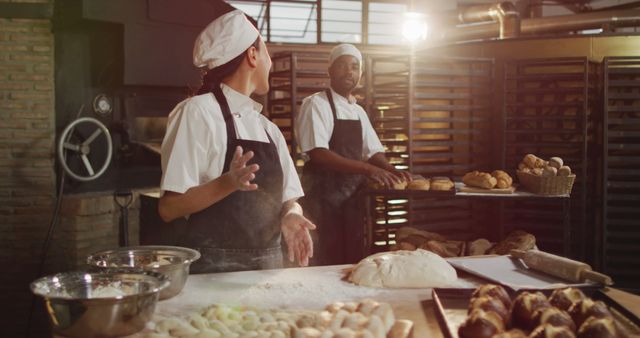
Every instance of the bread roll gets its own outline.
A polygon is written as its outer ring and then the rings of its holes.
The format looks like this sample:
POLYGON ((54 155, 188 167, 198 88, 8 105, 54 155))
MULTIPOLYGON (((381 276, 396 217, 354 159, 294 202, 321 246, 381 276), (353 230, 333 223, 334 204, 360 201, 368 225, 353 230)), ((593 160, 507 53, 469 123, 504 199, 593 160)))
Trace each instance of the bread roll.
POLYGON ((563 162, 562 158, 558 157, 551 157, 549 161, 549 166, 559 169, 563 166, 563 162))
POLYGON ((416 247, 416 248, 421 246, 424 243, 429 240, 429 239, 422 236, 418 234, 412 234, 408 236, 401 239, 400 240, 400 241, 405 243, 409 243, 416 247))
POLYGON ((589 317, 578 330, 578 338, 618 338, 627 337, 627 335, 622 333, 620 329, 617 326, 613 318, 605 318, 589 317))
POLYGON ((557 176, 561 176, 565 177, 571 175, 571 170, 569 166, 563 166, 559 168, 557 172, 557 176))
POLYGON ((472 298, 478 297, 485 296, 497 299, 501 301, 507 309, 510 309, 512 304, 510 296, 502 286, 494 284, 484 284, 476 289, 472 294, 472 298))
POLYGON ((458 241, 447 241, 449 240, 441 241, 431 240, 422 244, 419 248, 430 251, 444 258, 451 257, 457 257, 461 256, 464 252, 464 242, 458 241))
POLYGON ((490 243, 487 239, 481 238, 467 243, 467 250, 466 254, 469 256, 483 255, 487 253, 487 252, 492 246, 491 241, 490 243))
POLYGON ((408 184, 407 188, 413 190, 422 190, 426 191, 430 190, 430 181, 426 179, 417 179, 412 181, 408 184))
POLYGON ((563 288, 554 290, 549 299, 550 303, 554 306, 564 311, 568 311, 573 304, 578 301, 586 298, 585 294, 579 289, 575 288, 563 288))
POLYGON ((581 327, 581 325, 585 322, 587 318, 591 317, 602 318, 613 317, 607 306, 601 301, 594 301, 589 298, 585 298, 576 302, 572 305, 568 311, 573 320, 577 327, 581 327))
POLYGON ((532 169, 528 168, 529 167, 526 167, 522 169, 521 168, 520 172, 529 173, 531 173, 532 169))
POLYGON ((413 251, 417 249, 417 248, 418 247, 411 243, 402 241, 396 244, 396 247, 393 248, 392 251, 402 250, 406 250, 413 251))
POLYGON ((487 173, 477 171, 473 171, 464 175, 462 179, 463 183, 468 186, 477 187, 485 189, 491 189, 495 187, 497 183, 497 179, 489 174, 487 173))
POLYGON ((547 166, 548 166, 548 161, 546 161, 542 159, 538 158, 537 160, 536 158, 535 167, 538 168, 543 168, 547 166))
POLYGON ((524 156, 522 163, 524 163, 527 167, 532 168, 530 169, 536 168, 536 162, 540 159, 536 156, 532 154, 528 154, 524 156))
POLYGON ((542 176, 543 172, 543 169, 541 168, 535 168, 531 170, 531 174, 533 174, 537 176, 542 176))
POLYGON ((565 327, 557 327, 549 324, 545 324, 538 327, 534 329, 532 333, 529 336, 529 338, 576 338, 575 334, 569 329, 565 327))
POLYGON ((494 312, 499 315, 504 323, 509 323, 509 310, 500 299, 487 296, 479 296, 471 299, 469 304, 468 313, 470 313, 475 309, 480 309, 486 312, 494 312))
POLYGON ((449 178, 443 177, 434 177, 432 178, 431 179, 430 186, 430 190, 435 191, 447 191, 451 190, 454 186, 454 184, 449 178))
POLYGON ((529 330, 534 327, 533 315, 537 310, 551 306, 545 295, 540 292, 531 293, 529 292, 521 292, 516 298, 513 303, 511 316, 512 322, 516 327, 529 330))
POLYGON ((418 229, 411 227, 400 227, 395 231, 396 237, 396 241, 402 240, 402 239, 414 234, 421 236, 429 240, 438 240, 443 241, 446 239, 441 235, 436 233, 418 229))
POLYGON ((526 169, 530 169, 524 162, 520 162, 518 165, 518 170, 522 171, 522 170, 526 169))
POLYGON ((527 338, 527 335, 522 331, 518 329, 511 329, 511 330, 495 335, 491 338, 527 338))
POLYGON ((513 182, 513 178, 504 171, 500 170, 496 170, 491 173, 491 174, 497 181, 496 188, 503 189, 510 188, 513 182))
POLYGON ((403 180, 399 182, 393 184, 393 189, 398 190, 404 190, 407 186, 407 181, 403 180))
POLYGON ((553 167, 549 166, 548 166, 543 169, 542 176, 547 177, 552 177, 557 175, 557 169, 553 167))
POLYGON ((488 338, 492 337, 496 334, 504 332, 505 328, 505 324, 501 320, 500 316, 493 312, 485 312, 479 309, 474 309, 463 324, 459 327, 458 332, 460 338, 488 338))
POLYGON ((555 307, 548 307, 546 308, 539 309, 534 312, 533 319, 535 326, 550 324, 554 326, 563 326, 568 327, 571 331, 575 331, 576 327, 572 319, 568 313, 555 307))
POLYGON ((527 233, 523 231, 514 231, 508 235, 505 239, 497 244, 489 250, 489 254, 505 255, 510 253, 514 249, 526 251, 535 248, 536 238, 531 234, 527 233))

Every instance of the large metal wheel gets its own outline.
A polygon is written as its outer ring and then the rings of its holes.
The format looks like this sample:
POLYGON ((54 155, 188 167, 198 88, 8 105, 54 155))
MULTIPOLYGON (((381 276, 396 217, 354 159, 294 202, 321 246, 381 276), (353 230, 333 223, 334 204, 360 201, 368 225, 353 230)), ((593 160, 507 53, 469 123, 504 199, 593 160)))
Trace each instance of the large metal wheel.
POLYGON ((111 161, 113 148, 111 136, 106 126, 98 120, 90 117, 83 117, 74 121, 67 126, 62 133, 58 142, 58 156, 63 169, 69 176, 79 181, 91 181, 101 176, 107 169, 111 161), (90 160, 91 146, 99 137, 106 138, 106 158, 94 162, 101 163, 96 170, 90 160), (82 162, 84 170, 72 170, 70 163, 72 157, 79 158, 82 162), (87 130, 91 133, 85 139, 76 131, 82 125, 83 132, 87 130))

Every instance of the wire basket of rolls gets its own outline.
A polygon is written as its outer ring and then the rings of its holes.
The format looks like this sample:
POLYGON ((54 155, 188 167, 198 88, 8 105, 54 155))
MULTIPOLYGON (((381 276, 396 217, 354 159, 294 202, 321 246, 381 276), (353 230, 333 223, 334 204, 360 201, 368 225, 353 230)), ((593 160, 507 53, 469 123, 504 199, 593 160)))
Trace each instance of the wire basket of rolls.
POLYGON ((569 166, 564 165, 562 158, 558 157, 551 157, 548 161, 528 153, 518 165, 517 176, 521 185, 527 190, 533 193, 543 195, 563 195, 570 194, 576 177, 572 172, 569 166))

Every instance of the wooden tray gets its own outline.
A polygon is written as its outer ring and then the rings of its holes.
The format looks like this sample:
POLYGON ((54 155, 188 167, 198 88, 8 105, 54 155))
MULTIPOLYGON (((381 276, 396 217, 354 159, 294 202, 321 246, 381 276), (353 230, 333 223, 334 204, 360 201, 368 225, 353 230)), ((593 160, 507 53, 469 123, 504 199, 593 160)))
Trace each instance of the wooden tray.
MULTIPOLYGON (((437 319, 444 337, 449 338, 459 338, 458 333, 459 326, 466 320, 469 302, 474 289, 442 288, 433 288, 432 295, 437 319)), ((594 288, 580 288, 585 294, 595 300, 601 300, 607 305, 620 325, 626 329, 631 334, 636 335, 640 334, 640 319, 624 307, 599 290, 594 288)), ((548 296, 551 294, 552 290, 534 290, 542 292, 548 296)), ((513 300, 518 293, 526 290, 522 290, 511 294, 513 300)))

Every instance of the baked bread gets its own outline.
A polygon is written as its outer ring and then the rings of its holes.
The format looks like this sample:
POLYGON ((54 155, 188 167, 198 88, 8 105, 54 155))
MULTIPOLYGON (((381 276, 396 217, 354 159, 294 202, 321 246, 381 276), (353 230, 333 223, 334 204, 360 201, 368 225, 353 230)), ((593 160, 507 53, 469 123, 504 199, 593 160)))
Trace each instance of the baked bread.
POLYGON ((499 298, 495 298, 487 296, 481 296, 479 297, 475 297, 471 299, 469 304, 468 313, 470 313, 476 309, 480 309, 486 312, 494 312, 499 315, 504 323, 509 323, 509 310, 499 298))
POLYGON ((612 317, 611 313, 605 304, 601 301, 594 301, 589 298, 585 298, 576 302, 572 305, 568 311, 574 322, 579 329, 582 325, 589 317, 604 318, 612 317))
POLYGON ((529 338, 576 338, 574 332, 569 329, 565 327, 557 327, 549 324, 545 324, 538 327, 533 330, 529 336, 529 338))
POLYGON ((549 299, 550 303, 554 306, 561 310, 568 311, 573 304, 578 301, 586 298, 585 294, 581 290, 577 288, 564 288, 560 289, 557 289, 553 291, 549 299))
POLYGON ((491 248, 493 244, 486 239, 482 238, 472 241, 467 243, 467 250, 466 255, 469 256, 483 255, 487 253, 487 251, 491 248))
POLYGON ((526 334, 522 331, 518 329, 511 329, 511 330, 495 335, 491 338, 528 338, 526 334))
POLYGON ((451 241, 447 240, 443 241, 429 240, 421 245, 420 248, 426 250, 430 251, 444 258, 451 257, 458 257, 464 254, 464 249, 465 242, 461 241, 451 241))
POLYGON ((398 190, 404 190, 407 186, 407 181, 405 180, 400 180, 402 181, 393 184, 393 189, 398 190))
POLYGON ((447 240, 441 235, 436 233, 418 229, 411 227, 400 227, 395 231, 397 241, 401 240, 411 235, 418 235, 423 237, 429 240, 438 240, 442 241, 447 240))
POLYGON ((543 167, 542 176, 546 177, 555 176, 557 175, 557 169, 554 167, 548 166, 544 168, 543 167))
POLYGON ((462 179, 463 183, 468 186, 477 187, 485 189, 491 189, 495 187, 497 183, 497 179, 489 174, 487 173, 477 171, 473 171, 464 175, 462 179))
POLYGON ((485 296, 500 300, 504 305, 506 309, 510 309, 512 304, 510 296, 502 286, 494 284, 484 284, 476 289, 472 294, 471 298, 481 297, 485 296))
POLYGON ((435 191, 447 191, 451 190, 454 186, 454 184, 449 178, 445 177, 434 177, 432 178, 431 179, 430 186, 430 190, 435 191))
POLYGON ((528 330, 533 329, 534 325, 533 316, 537 310, 551 306, 545 295, 540 292, 531 293, 529 292, 521 292, 513 302, 511 313, 511 319, 514 326, 528 330))
POLYGON ((512 186, 513 181, 512 177, 505 172, 505 171, 500 170, 496 170, 491 173, 491 174, 497 181, 496 188, 503 189, 504 189, 508 188, 512 186))
POLYGON ((399 240, 403 243, 409 243, 415 247, 416 248, 420 247, 422 244, 429 240, 429 239, 422 236, 418 234, 412 234, 399 240))
POLYGON ((552 306, 552 307, 541 308, 534 312, 533 319, 535 325, 538 326, 545 324, 550 324, 554 326, 563 326, 568 327, 571 331, 575 331, 576 327, 572 319, 568 313, 564 311, 552 306))
POLYGON ((494 312, 485 312, 479 309, 475 309, 470 314, 460 327, 459 326, 458 333, 460 338, 491 338, 496 334, 504 332, 505 328, 505 325, 499 315, 494 312))
POLYGON ((532 168, 536 168, 536 162, 540 159, 536 156, 532 154, 528 154, 524 156, 522 163, 528 167, 534 169, 532 168))
POLYGON ((430 181, 426 179, 415 179, 408 183, 407 188, 407 189, 416 190, 422 190, 426 191, 430 190, 430 181))
POLYGON ((491 248, 489 251, 490 254, 505 255, 510 253, 514 249, 526 251, 534 248, 536 241, 535 236, 532 235, 523 231, 515 231, 511 233, 506 238, 491 248))
POLYGON ((557 172, 557 176, 561 176, 565 177, 571 175, 571 170, 569 166, 563 166, 559 168, 557 172))
POLYGON ((542 176, 543 172, 543 169, 541 168, 534 168, 532 169, 531 169, 530 173, 535 175, 538 176, 542 176))
POLYGON ((551 157, 549 160, 549 166, 553 167, 557 169, 561 168, 562 167, 564 163, 562 158, 558 157, 551 157))
POLYGON ((627 335, 623 333, 621 329, 619 329, 615 322, 612 318, 604 318, 590 317, 581 326, 578 331, 578 338, 618 338, 627 337, 627 335))

